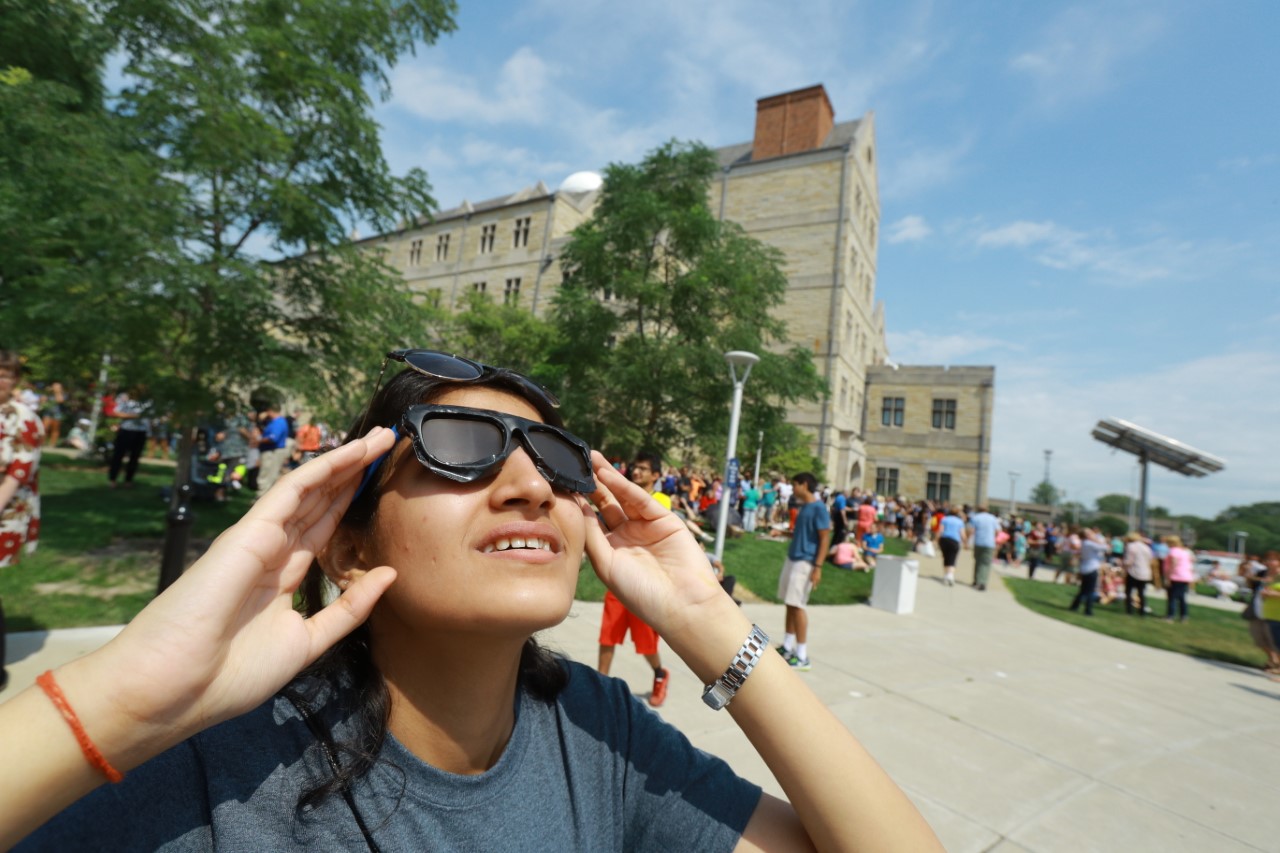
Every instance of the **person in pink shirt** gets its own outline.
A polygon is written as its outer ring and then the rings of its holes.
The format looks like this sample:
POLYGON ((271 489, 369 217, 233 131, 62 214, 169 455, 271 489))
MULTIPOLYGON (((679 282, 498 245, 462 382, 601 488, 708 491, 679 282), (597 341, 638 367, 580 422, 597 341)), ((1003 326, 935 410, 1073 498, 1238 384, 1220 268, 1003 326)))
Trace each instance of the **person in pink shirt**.
POLYGON ((1165 577, 1168 582, 1168 607, 1165 619, 1170 622, 1174 621, 1175 613, 1180 613, 1178 620, 1185 623, 1188 614, 1186 598, 1189 587, 1194 580, 1193 557, 1190 551, 1184 547, 1180 538, 1176 536, 1168 536, 1165 540, 1169 547, 1169 555, 1165 559, 1163 568, 1165 577))
POLYGON ((857 547, 852 541, 846 540, 836 544, 830 549, 829 554, 832 562, 838 569, 868 571, 868 566, 859 554, 857 547))

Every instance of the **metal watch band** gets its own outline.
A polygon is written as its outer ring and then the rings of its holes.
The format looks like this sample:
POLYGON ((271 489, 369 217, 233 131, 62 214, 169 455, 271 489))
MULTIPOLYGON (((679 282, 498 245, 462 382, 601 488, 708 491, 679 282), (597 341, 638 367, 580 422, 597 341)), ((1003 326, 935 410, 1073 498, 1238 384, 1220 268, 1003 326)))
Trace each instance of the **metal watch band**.
POLYGON ((729 704, 750 674, 769 644, 769 638, 758 625, 753 625, 751 631, 724 674, 713 683, 705 686, 702 699, 712 710, 720 710, 729 704))

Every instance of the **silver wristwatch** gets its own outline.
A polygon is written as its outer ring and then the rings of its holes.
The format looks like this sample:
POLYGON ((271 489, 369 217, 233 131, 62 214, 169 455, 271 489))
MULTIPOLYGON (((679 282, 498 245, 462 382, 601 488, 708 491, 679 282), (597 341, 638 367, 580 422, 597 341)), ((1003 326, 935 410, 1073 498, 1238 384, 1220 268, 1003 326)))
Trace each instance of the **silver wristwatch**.
POLYGON ((702 697, 705 704, 714 710, 720 710, 727 706, 741 687, 768 646, 769 638, 758 625, 753 625, 750 633, 724 674, 713 683, 705 686, 702 697))

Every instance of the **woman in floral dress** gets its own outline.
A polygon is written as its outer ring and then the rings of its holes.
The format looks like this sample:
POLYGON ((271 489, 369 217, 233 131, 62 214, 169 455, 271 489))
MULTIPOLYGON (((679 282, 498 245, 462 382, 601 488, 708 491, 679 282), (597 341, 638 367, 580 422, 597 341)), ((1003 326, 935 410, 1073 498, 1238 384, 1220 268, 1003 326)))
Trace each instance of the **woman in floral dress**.
MULTIPOLYGON (((0 570, 17 563, 22 552, 35 551, 39 528, 39 501, 37 483, 37 471, 43 432, 40 420, 34 411, 16 400, 14 394, 22 365, 16 353, 0 349, 0 570)), ((7 672, 3 669, 5 626, 3 607, 0 602, 0 691, 8 682, 7 672)))

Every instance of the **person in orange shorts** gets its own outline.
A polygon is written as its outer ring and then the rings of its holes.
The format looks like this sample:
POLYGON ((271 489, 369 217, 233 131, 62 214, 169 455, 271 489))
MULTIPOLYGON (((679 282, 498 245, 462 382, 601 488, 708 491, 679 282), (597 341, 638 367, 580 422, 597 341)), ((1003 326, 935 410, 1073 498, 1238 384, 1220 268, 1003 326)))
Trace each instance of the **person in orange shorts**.
MULTIPOLYGON (((654 671, 654 682, 648 702, 653 707, 660 707, 665 700, 670 676, 669 670, 663 667, 658 650, 659 637, 655 630, 628 610, 611 591, 606 591, 600 636, 598 671, 603 675, 609 675, 615 647, 623 642, 629 630, 637 654, 643 655, 654 671)), ((670 497, 661 491, 653 491, 662 476, 661 458, 655 453, 640 452, 626 472, 631 480, 652 493, 654 498, 666 508, 671 509, 670 497)))

